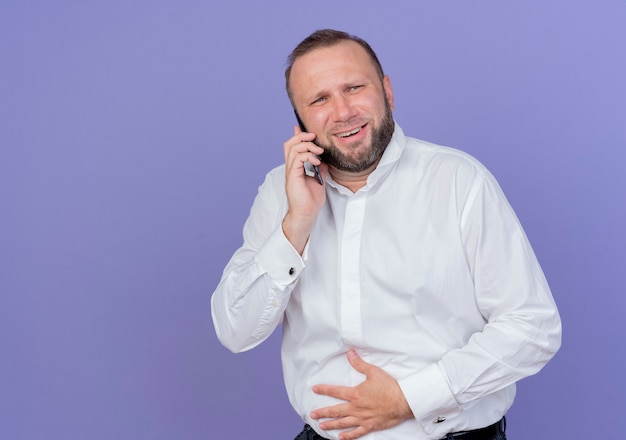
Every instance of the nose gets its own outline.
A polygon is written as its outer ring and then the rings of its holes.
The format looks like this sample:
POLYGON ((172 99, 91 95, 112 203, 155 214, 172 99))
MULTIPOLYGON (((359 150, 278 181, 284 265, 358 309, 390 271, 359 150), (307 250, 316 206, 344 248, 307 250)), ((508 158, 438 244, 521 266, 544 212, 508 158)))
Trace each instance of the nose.
POLYGON ((338 121, 346 121, 350 119, 356 115, 356 110, 352 104, 349 97, 342 95, 338 95, 333 101, 334 109, 333 107, 335 119, 338 121))

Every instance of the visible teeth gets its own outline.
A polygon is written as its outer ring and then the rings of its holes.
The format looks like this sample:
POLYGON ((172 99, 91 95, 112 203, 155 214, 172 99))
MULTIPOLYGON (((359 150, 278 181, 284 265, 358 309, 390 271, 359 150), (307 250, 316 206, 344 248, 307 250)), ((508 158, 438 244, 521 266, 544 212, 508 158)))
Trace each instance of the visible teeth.
POLYGON ((361 127, 359 127, 349 132, 338 134, 338 136, 344 138, 355 134, 361 131, 361 127))

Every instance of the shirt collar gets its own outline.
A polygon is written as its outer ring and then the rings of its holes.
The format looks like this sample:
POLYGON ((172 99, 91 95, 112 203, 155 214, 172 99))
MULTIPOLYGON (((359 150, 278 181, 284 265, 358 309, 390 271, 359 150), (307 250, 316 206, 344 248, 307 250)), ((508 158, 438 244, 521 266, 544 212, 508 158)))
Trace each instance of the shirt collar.
POLYGON ((394 132, 390 141, 377 167, 371 175, 369 181, 376 173, 385 172, 384 170, 392 166, 399 160, 406 146, 406 138, 403 131, 399 125, 395 122, 394 132))

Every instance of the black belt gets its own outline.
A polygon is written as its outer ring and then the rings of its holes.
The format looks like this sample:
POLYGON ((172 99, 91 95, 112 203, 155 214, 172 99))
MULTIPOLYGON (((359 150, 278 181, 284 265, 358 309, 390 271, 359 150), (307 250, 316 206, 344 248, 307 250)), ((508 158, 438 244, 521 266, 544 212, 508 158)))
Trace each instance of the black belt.
MULTIPOLYGON (((492 440, 497 438, 501 435, 505 433, 506 425, 506 421, 504 417, 501 420, 487 427, 474 430, 457 432, 448 434, 440 440, 492 440)), ((299 435, 293 440, 324 440, 324 438, 320 436, 307 424, 299 435)))
POLYGON ((474 430, 457 432, 448 434, 440 440, 490 440, 495 439, 505 433, 506 425, 506 421, 504 417, 501 420, 487 427, 474 430))

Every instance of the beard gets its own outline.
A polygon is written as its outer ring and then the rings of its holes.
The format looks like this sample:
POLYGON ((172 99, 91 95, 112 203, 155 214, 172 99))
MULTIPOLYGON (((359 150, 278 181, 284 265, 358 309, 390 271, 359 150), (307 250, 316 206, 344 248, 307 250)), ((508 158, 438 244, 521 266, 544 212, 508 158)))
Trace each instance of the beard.
POLYGON ((395 126, 390 105, 388 100, 385 96, 385 112, 379 126, 373 126, 370 146, 362 151, 356 156, 349 156, 343 152, 332 142, 326 145, 318 142, 316 138, 314 142, 319 146, 324 148, 324 152, 320 155, 320 159, 330 166, 342 171, 359 173, 366 170, 379 161, 387 147, 392 137, 395 126))

